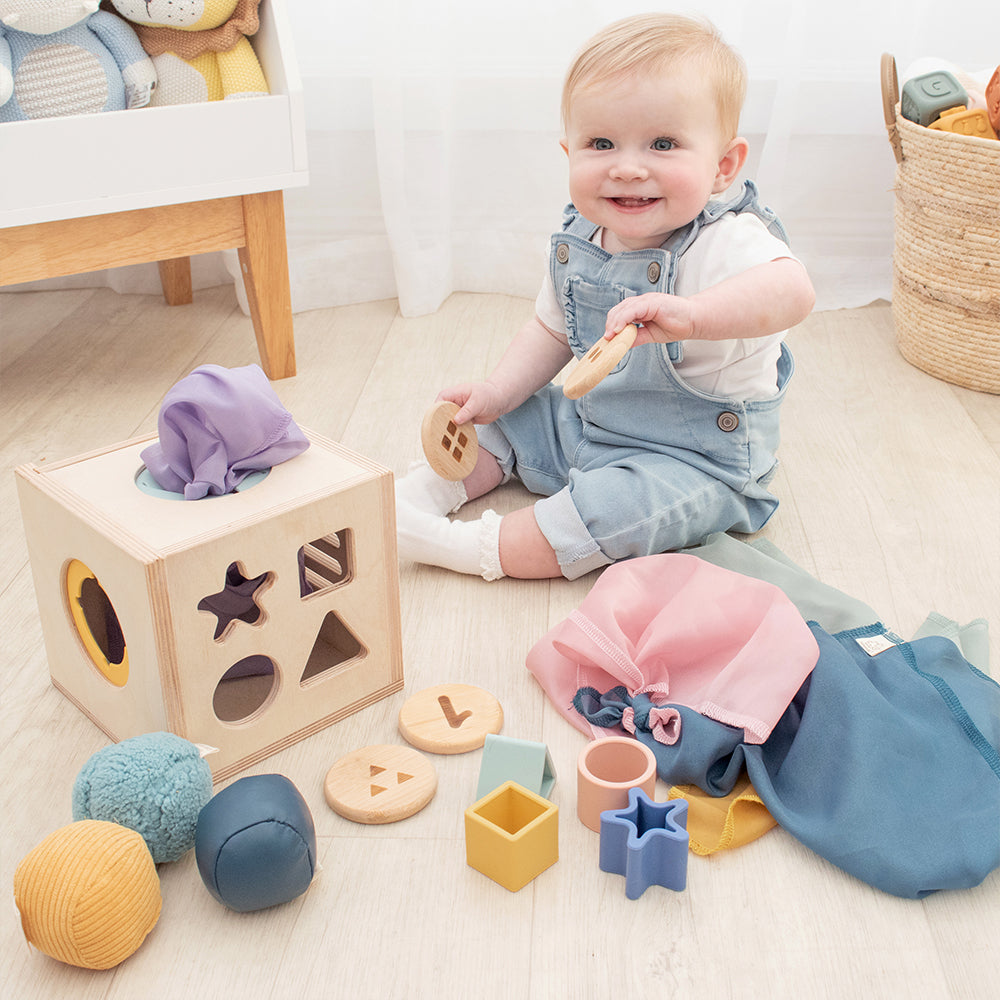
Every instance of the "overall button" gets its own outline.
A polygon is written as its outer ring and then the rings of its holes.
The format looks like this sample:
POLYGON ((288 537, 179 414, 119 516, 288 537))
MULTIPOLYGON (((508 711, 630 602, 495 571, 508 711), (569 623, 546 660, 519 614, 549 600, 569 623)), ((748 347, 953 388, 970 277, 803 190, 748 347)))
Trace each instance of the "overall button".
POLYGON ((727 411, 719 414, 717 421, 718 427, 724 432, 731 432, 737 429, 739 425, 739 418, 736 414, 727 411))
POLYGON ((569 260, 569 249, 567 244, 558 244, 556 250, 556 258, 559 263, 564 264, 569 260))
POLYGON ((653 284, 657 283, 660 277, 661 271, 660 263, 654 261, 650 263, 647 269, 647 277, 650 283, 653 284))

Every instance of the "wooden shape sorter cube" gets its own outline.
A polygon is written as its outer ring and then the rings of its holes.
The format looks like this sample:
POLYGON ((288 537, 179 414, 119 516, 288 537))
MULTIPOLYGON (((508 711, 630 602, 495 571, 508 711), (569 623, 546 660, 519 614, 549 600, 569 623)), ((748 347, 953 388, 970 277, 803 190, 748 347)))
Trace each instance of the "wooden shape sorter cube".
POLYGON ((45 467, 26 465, 16 469, 21 508, 52 683, 115 741, 163 729, 219 750, 207 757, 216 782, 402 688, 403 680, 392 476, 388 470, 308 431, 310 447, 232 494, 189 502, 145 485, 141 452, 154 438, 146 437, 45 467))

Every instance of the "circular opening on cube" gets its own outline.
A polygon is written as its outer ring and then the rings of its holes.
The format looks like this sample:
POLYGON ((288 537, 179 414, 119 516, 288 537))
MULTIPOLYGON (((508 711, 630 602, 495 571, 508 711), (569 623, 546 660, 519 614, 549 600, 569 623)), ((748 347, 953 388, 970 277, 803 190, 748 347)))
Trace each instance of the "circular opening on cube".
POLYGON ((83 562, 74 559, 68 565, 66 573, 66 592, 72 621, 90 659, 101 675, 116 687, 124 687, 128 679, 129 669, 128 652, 123 632, 116 612, 110 600, 94 574, 83 562))
MULTIPOLYGON (((184 493, 164 489, 157 482, 147 467, 144 465, 139 468, 134 477, 134 482, 140 491, 155 498, 176 501, 185 501, 184 493)), ((249 473, 235 488, 232 493, 242 493, 254 487, 264 480, 270 473, 270 468, 249 473)), ((210 494, 201 499, 216 499, 218 494, 210 494)))
POLYGON ((266 655, 256 654, 242 658, 228 669, 217 685, 213 698, 213 711, 221 722, 235 724, 248 722, 269 703, 277 689, 277 673, 274 662, 266 655))

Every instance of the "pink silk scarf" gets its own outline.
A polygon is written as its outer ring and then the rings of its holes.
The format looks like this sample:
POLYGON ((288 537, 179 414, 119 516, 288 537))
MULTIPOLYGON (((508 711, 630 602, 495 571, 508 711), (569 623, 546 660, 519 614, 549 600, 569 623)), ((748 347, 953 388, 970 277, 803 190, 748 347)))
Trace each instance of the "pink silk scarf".
MULTIPOLYGON (((593 738, 616 733, 590 725, 573 707, 573 698, 581 688, 590 687, 601 693, 622 685, 632 697, 643 693, 655 703, 647 725, 657 741, 673 745, 680 736, 681 716, 671 705, 686 706, 709 718, 744 731, 747 743, 762 744, 818 661, 818 647, 812 633, 793 603, 774 585, 742 575, 685 554, 661 554, 624 561, 607 568, 579 607, 552 629, 528 653, 526 665, 558 709, 574 725, 593 738)), ((630 718, 621 723, 629 731, 630 718)))

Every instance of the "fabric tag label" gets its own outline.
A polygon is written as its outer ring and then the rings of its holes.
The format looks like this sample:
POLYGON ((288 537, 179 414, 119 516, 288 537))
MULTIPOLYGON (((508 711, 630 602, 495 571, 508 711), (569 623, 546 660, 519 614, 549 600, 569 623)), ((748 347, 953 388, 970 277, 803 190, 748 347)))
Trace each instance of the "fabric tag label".
POLYGON ((856 641, 869 656, 875 656, 896 645, 895 641, 885 634, 867 637, 857 637, 856 641))

